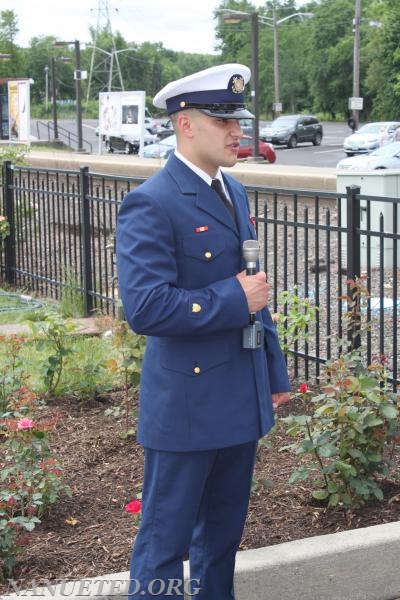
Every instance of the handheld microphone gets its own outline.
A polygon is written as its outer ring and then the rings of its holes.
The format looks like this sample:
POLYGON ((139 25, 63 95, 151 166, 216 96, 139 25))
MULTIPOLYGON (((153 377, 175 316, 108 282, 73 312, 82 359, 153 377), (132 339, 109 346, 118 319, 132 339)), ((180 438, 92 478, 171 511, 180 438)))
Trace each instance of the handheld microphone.
POLYGON ((246 265, 246 275, 252 275, 256 274, 257 270, 257 262, 259 258, 260 245, 257 240, 245 240, 243 243, 243 257, 245 261, 246 265))
MULTIPOLYGON (((242 334, 242 347, 246 349, 256 349, 261 347, 261 335, 262 329, 261 324, 258 320, 257 322, 255 313, 249 313, 249 326, 243 329, 242 334)), ((260 246, 258 240, 245 240, 243 243, 243 255, 246 265, 246 275, 253 275, 257 273, 257 264, 259 257, 260 246)))

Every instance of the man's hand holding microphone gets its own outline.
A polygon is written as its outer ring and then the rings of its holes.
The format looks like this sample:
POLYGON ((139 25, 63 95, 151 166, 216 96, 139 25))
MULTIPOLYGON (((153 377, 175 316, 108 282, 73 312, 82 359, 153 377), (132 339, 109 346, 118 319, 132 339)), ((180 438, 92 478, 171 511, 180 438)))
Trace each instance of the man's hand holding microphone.
POLYGON ((249 325, 243 329, 242 342, 242 347, 246 349, 257 349, 261 347, 262 343, 262 326, 260 322, 256 320, 256 311, 260 310, 266 306, 268 299, 268 286, 265 273, 258 271, 259 250, 260 249, 258 240, 245 240, 243 243, 243 255, 246 265, 246 270, 238 274, 237 277, 242 287, 247 299, 249 310, 249 325))
POLYGON ((266 306, 268 302, 269 286, 266 278, 266 274, 264 271, 260 271, 253 275, 247 275, 245 270, 236 276, 242 287, 247 299, 249 309, 249 313, 254 313, 260 310, 266 306))
MULTIPOLYGON (((246 264, 246 270, 241 272, 236 276, 243 289, 248 303, 249 311, 249 326, 244 329, 242 338, 243 344, 243 348, 250 349, 260 348, 262 344, 262 330, 261 323, 255 320, 255 313, 265 307, 268 302, 269 287, 265 271, 257 271, 257 266, 259 255, 259 243, 255 240, 246 240, 243 244, 243 254, 246 264)), ((272 393, 272 401, 274 409, 288 402, 290 398, 290 392, 280 392, 272 393)))

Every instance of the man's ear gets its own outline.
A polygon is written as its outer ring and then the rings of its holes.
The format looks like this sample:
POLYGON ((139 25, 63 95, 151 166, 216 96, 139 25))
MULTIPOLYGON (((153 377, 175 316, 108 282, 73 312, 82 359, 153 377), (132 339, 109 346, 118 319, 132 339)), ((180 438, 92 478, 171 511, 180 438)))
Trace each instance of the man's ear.
POLYGON ((177 115, 177 125, 179 130, 183 136, 188 137, 193 137, 193 131, 192 126, 193 122, 189 111, 183 111, 177 115))

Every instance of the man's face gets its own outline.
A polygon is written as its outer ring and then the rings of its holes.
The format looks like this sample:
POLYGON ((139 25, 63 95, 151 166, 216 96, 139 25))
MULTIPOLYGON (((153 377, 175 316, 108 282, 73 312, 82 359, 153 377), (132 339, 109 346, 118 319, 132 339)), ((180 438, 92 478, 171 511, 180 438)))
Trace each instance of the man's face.
POLYGON ((183 130, 183 135, 178 137, 178 150, 199 167, 213 177, 220 166, 225 167, 232 167, 236 162, 240 139, 242 135, 242 131, 238 119, 224 119, 216 117, 211 117, 197 110, 187 111, 186 117, 188 120, 183 130))

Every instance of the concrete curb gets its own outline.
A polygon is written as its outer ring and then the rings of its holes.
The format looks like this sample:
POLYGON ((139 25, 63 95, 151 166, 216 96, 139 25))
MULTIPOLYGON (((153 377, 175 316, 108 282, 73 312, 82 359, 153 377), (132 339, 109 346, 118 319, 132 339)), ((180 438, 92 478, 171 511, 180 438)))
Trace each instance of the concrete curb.
MULTIPOLYGON (((85 165, 93 172, 112 175, 148 177, 163 167, 166 161, 162 159, 150 159, 129 155, 82 155, 74 153, 57 151, 46 151, 40 152, 32 150, 26 158, 28 163, 33 167, 40 168, 64 169, 79 170, 80 166, 85 165)), ((323 190, 331 192, 336 192, 336 172, 335 168, 303 167, 289 166, 255 162, 239 162, 234 167, 223 169, 229 172, 245 185, 254 185, 300 189, 323 190)))
MULTIPOLYGON (((235 581, 236 600, 396 600, 400 595, 400 521, 370 527, 303 539, 253 550, 242 551, 237 554, 235 581)), ((12 598, 38 596, 60 600, 66 596, 71 599, 83 597, 122 600, 127 596, 129 573, 123 572, 59 584, 22 592, 21 583, 16 582, 18 590, 3 597, 12 598)), ((188 566, 185 562, 185 578, 188 579, 188 566)))

